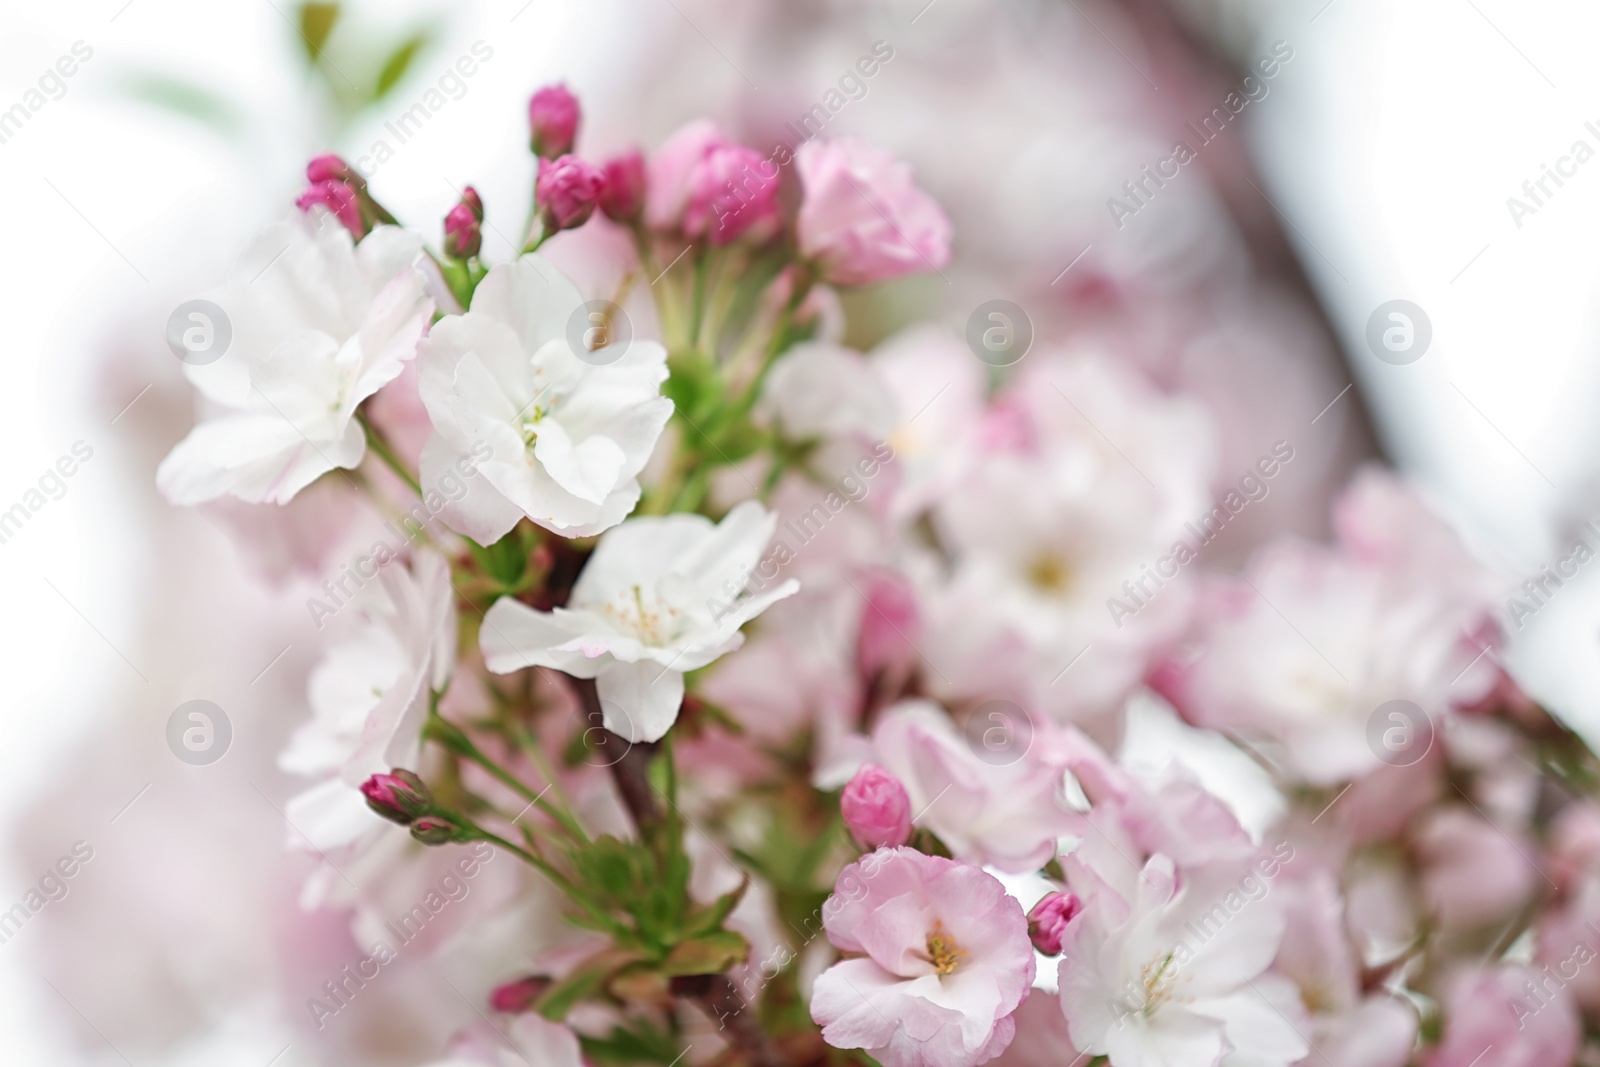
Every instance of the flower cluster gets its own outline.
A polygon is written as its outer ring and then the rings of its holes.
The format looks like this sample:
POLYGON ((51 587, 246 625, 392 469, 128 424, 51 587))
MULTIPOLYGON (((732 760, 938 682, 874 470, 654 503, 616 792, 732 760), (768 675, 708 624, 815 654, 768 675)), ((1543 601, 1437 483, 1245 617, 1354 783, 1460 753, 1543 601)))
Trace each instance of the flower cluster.
POLYGON ((287 805, 294 846, 316 857, 302 901, 345 914, 364 945, 457 844, 505 851, 521 865, 429 927, 421 950, 472 969, 484 1022, 458 1034, 439 1063, 840 1065, 1230 1067, 1539 1067, 1569 1063, 1600 1025, 1600 763, 1498 667, 1500 582, 1398 477, 1365 470, 1338 500, 1329 541, 1278 540, 1230 575, 1188 550, 1151 590, 1149 561, 1172 557, 1217 479, 1218 432, 1205 408, 1090 348, 1044 345, 1001 376, 938 324, 907 324, 864 352, 846 344, 844 290, 940 271, 951 262, 951 223, 900 160, 849 137, 764 153, 702 119, 653 150, 584 159, 579 102, 558 85, 531 97, 532 211, 492 263, 485 201, 469 186, 444 219, 439 247, 402 225, 337 156, 313 159, 296 211, 264 235, 217 298, 234 338, 220 360, 187 367, 205 416, 160 465, 158 486, 174 504, 260 504, 266 531, 325 530, 322 563, 379 520, 405 528, 404 544, 368 548, 334 637, 308 681, 308 713, 279 762, 309 783, 287 805), (1257 802, 1183 761, 1154 772, 1121 747, 1137 719, 1221 751, 1257 802))

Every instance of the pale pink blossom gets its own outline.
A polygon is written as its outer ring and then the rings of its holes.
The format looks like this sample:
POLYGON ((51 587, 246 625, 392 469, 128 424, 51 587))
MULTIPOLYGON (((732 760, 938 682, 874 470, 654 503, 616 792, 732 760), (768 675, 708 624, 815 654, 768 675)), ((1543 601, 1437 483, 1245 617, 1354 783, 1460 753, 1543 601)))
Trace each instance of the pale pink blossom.
POLYGON ((653 229, 678 233, 691 239, 704 238, 717 246, 745 236, 760 240, 776 231, 778 176, 776 164, 726 136, 716 124, 703 118, 681 127, 650 159, 644 220, 653 229))
POLYGON ((1178 880, 1171 859, 1157 855, 1143 866, 1128 897, 1120 895, 1070 858, 1066 865, 1073 885, 1086 888, 1084 911, 1067 928, 1059 973, 1060 996, 1074 1046, 1091 1055, 1107 1055, 1111 1067, 1213 1067, 1229 1052, 1261 1067, 1287 1067, 1311 1051, 1303 1037, 1304 1013, 1293 984, 1268 971, 1283 935, 1284 919, 1266 896, 1251 906, 1250 913, 1214 919, 1230 883, 1219 878, 1178 880))
POLYGON ((1448 980, 1441 1005, 1444 1025, 1441 1043, 1423 1053, 1424 1067, 1550 1067, 1571 1064, 1581 1037, 1580 1019, 1565 989, 1545 981, 1533 969, 1512 964, 1470 969, 1448 980))
POLYGON ((924 271, 939 271, 950 263, 951 224, 938 203, 914 184, 910 167, 887 150, 871 146, 857 137, 826 141, 809 141, 799 147, 795 158, 804 193, 796 224, 801 254, 817 263, 824 280, 837 285, 860 285, 924 271))
POLYGON ((909 795, 915 824, 933 830, 957 858, 1017 872, 1035 870, 1055 855, 1059 839, 1081 827, 1076 814, 1067 809, 1060 785, 1068 759, 1066 741, 1053 735, 1045 723, 1032 724, 1022 709, 1010 705, 977 709, 980 721, 962 731, 945 711, 931 702, 915 699, 884 710, 871 734, 874 759, 903 783, 909 795))
POLYGON ((1016 1028, 1010 1017, 1025 996, 1034 978, 1035 962, 1023 910, 994 877, 973 866, 901 848, 880 850, 845 868, 823 910, 823 922, 832 945, 851 956, 819 975, 812 990, 810 1013, 834 1048, 862 1048, 887 1067, 972 1067, 996 1057, 1010 1042, 1016 1028))

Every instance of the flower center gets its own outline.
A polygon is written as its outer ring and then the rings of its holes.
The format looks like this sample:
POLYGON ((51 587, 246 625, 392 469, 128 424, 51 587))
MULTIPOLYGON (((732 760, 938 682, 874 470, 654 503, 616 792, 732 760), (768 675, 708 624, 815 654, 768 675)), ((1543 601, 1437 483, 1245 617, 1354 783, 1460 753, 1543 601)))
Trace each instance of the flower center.
POLYGON ((933 964, 936 974, 943 976, 953 973, 966 955, 966 950, 962 948, 946 934, 941 921, 936 921, 933 928, 927 934, 926 945, 929 961, 933 964))
POLYGON ((641 586, 634 584, 630 590, 604 606, 602 610, 617 628, 629 633, 645 645, 659 647, 666 645, 677 636, 680 626, 680 610, 653 597, 646 601, 641 586))
POLYGON ((1045 552, 1033 557, 1028 564, 1026 570, 1027 579, 1034 588, 1046 594, 1059 594, 1065 592, 1071 583, 1073 570, 1069 563, 1056 553, 1045 552))

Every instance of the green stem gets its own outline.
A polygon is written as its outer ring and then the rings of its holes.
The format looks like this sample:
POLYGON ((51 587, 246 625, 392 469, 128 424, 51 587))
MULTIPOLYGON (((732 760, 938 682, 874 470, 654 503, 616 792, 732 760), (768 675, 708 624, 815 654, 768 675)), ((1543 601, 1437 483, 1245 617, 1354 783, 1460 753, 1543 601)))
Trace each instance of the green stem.
POLYGON ((364 414, 358 413, 357 417, 365 432, 368 445, 375 454, 420 497, 422 493, 419 481, 407 468, 383 436, 371 423, 364 414))
POLYGON ((552 818, 564 829, 581 841, 587 842, 587 838, 569 815, 544 799, 542 794, 536 794, 520 780, 481 751, 461 729, 434 713, 430 717, 426 730, 427 735, 437 740, 455 754, 475 763, 531 804, 552 818))

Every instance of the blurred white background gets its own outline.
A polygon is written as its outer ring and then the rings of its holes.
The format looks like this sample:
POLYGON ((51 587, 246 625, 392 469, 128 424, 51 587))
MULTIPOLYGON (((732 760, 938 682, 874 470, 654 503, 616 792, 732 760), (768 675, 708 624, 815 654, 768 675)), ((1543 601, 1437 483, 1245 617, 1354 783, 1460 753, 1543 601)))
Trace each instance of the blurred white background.
MULTIPOLYGON (((710 83, 737 83, 715 43, 730 27, 692 27, 672 0, 491 0, 466 4, 356 4, 345 19, 394 35, 427 24, 439 33, 386 103, 348 129, 337 129, 300 57, 288 7, 271 1, 99 0, 68 5, 0 4, 0 110, 15 102, 79 42, 93 52, 65 88, 0 145, 0 198, 8 224, 0 287, 9 297, 0 408, 0 512, 19 501, 79 440, 94 454, 0 549, 0 640, 9 681, 0 762, 0 809, 11 814, 84 770, 71 759, 85 737, 140 712, 157 727, 174 700, 254 684, 253 669, 172 648, 145 611, 171 581, 149 481, 158 451, 129 451, 117 431, 178 379, 160 340, 169 310, 224 276, 247 238, 292 201, 306 157, 331 147, 356 156, 475 40, 494 49, 466 90, 374 179, 385 203, 404 219, 439 220, 456 198, 453 183, 475 181, 490 204, 522 205, 530 173, 522 109, 531 87, 565 77, 595 118, 585 142, 597 154, 662 130, 630 128, 618 109, 634 96, 655 40, 673 35, 710 83), (188 100, 186 114, 152 100, 188 100)), ((1447 505, 1482 551, 1521 573, 1562 557, 1575 523, 1600 516, 1595 289, 1600 277, 1600 157, 1582 166, 1518 227, 1505 203, 1583 140, 1600 151, 1600 76, 1589 52, 1600 28, 1600 8, 1569 0, 1316 0, 1238 9, 1255 40, 1237 51, 1254 57, 1283 39, 1296 51, 1265 103, 1249 110, 1247 133, 1273 209, 1281 218, 1346 352, 1356 389, 1326 402, 1368 404, 1386 453, 1447 505), (1381 363, 1366 346, 1367 320, 1380 303, 1412 300, 1432 321, 1432 347, 1404 367, 1381 363)), ((1565 588, 1519 633, 1510 658, 1524 684, 1583 729, 1600 723, 1600 567, 1565 588)), ((8 1064, 74 1062, 71 1013, 30 964, 32 926, 0 948, 0 1053, 8 1064)), ((282 1035, 246 1030, 237 1061, 195 1047, 184 1062, 267 1063, 282 1035)), ((938 33, 943 12, 922 2, 884 9, 907 38, 938 33)), ((0 902, 15 900, 35 877, 5 852, 0 902)), ((1127 38, 1102 9, 1081 31, 1098 50, 1127 38)), ((109 843, 125 824, 113 799, 92 832, 109 843)), ((72 921, 66 905, 43 912, 35 924, 72 921)), ((951 80, 1004 77, 999 70, 950 71, 951 80)), ((140 804, 139 780, 107 791, 140 804)), ((187 427, 177 408, 162 448, 187 427)), ((963 12, 967 0, 935 0, 963 12)))

